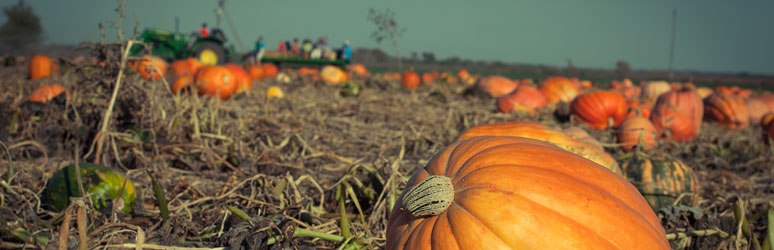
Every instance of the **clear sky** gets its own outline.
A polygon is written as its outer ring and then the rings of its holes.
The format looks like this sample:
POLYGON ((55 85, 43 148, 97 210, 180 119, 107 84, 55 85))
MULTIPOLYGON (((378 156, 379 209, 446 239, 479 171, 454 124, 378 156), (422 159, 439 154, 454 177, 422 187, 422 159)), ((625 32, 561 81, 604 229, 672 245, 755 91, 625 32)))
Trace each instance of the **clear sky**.
MULTIPOLYGON (((269 1, 247 0, 226 0, 226 9, 247 49, 251 49, 256 38, 263 34, 269 48, 275 48, 280 39, 315 38, 325 34, 335 48, 344 40, 350 40, 354 47, 379 47, 392 54, 393 50, 389 43, 378 44, 369 37, 375 26, 366 20, 369 7, 393 9, 399 25, 407 29, 400 41, 402 56, 409 56, 411 52, 434 52, 437 58, 456 56, 466 59, 540 64, 564 66, 569 58, 576 67, 613 68, 618 60, 628 61, 633 69, 664 69, 668 67, 672 14, 673 8, 678 10, 675 68, 679 70, 691 70, 774 74, 774 1, 766 0, 668 0, 633 1, 629 0, 474 0, 275 0, 269 1)), ((26 0, 41 18, 47 43, 72 44, 85 40, 99 40, 98 21, 117 20, 117 2, 108 0, 26 0)), ((206 21, 212 27, 215 23, 216 0, 127 0, 125 33, 129 34, 134 26, 134 14, 139 20, 141 29, 147 27, 174 30, 174 17, 179 17, 181 30, 189 33, 206 21)), ((112 28, 107 28, 108 39, 115 40, 116 34, 112 28)), ((223 27, 231 41, 235 40, 224 20, 223 27)), ((14 4, 17 0, 0 0, 2 6, 14 4)))

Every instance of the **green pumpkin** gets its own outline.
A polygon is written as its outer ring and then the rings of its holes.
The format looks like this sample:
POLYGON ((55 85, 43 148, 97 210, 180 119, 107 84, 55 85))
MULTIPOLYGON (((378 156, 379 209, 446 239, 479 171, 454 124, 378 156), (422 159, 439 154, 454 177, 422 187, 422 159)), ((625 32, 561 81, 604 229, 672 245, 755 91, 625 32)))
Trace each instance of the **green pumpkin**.
MULTIPOLYGON (((89 192, 94 209, 100 210, 106 207, 110 201, 118 196, 124 183, 124 175, 112 168, 90 163, 79 163, 80 172, 84 191, 89 192)), ((77 186, 77 178, 75 174, 75 164, 66 167, 56 172, 48 182, 42 196, 44 207, 56 211, 62 211, 70 204, 70 197, 82 197, 80 190, 77 186)), ((121 195, 124 206, 117 208, 126 213, 130 213, 136 201, 136 194, 134 186, 127 178, 124 191, 121 195)))
POLYGON ((349 97, 354 97, 359 96, 363 88, 362 86, 356 83, 352 82, 345 82, 339 85, 340 90, 339 91, 339 92, 342 96, 349 97))
MULTIPOLYGON (((637 154, 624 160, 621 165, 624 175, 640 192, 655 212, 663 207, 672 205, 679 196, 683 193, 698 193, 699 189, 698 180, 693 170, 677 159, 665 156, 652 156, 650 157, 639 154, 637 154)), ((693 196, 687 196, 681 199, 682 203, 691 203, 693 196)))

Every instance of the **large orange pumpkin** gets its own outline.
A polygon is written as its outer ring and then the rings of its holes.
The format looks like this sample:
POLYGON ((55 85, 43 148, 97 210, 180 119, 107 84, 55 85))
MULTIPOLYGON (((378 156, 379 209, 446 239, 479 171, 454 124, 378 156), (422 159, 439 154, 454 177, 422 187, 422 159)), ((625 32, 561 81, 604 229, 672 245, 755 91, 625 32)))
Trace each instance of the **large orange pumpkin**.
POLYGON ((525 113, 531 116, 534 115, 536 110, 547 106, 546 100, 542 93, 536 88, 530 85, 520 85, 512 93, 498 98, 497 103, 497 107, 500 112, 507 113, 511 111, 515 111, 519 113, 525 113))
POLYGON ((34 55, 29 62, 29 77, 31 80, 35 80, 50 76, 54 70, 53 62, 49 57, 42 55, 34 55))
POLYGON ((337 85, 346 81, 347 75, 348 74, 336 66, 326 65, 328 66, 324 66, 320 72, 320 77, 325 83, 333 85, 337 85))
POLYGON ((404 71, 401 78, 401 83, 402 83, 404 87, 410 90, 416 89, 419 86, 420 82, 419 76, 416 72, 410 71, 404 71))
POLYGON ((644 146, 642 149, 647 150, 651 149, 657 145, 656 139, 659 133, 650 121, 646 118, 638 116, 634 116, 625 118, 620 125, 617 135, 618 141, 625 152, 629 152, 633 150, 637 147, 644 146))
POLYGON ((701 98, 696 91, 692 89, 685 88, 680 90, 674 90, 664 93, 658 98, 651 114, 651 120, 656 128, 662 132, 668 132, 664 136, 674 139, 680 142, 691 141, 697 137, 700 132, 701 124, 704 113, 704 105, 701 98))
POLYGON ((516 137, 477 137, 455 142, 438 154, 409 180, 403 193, 392 209, 386 231, 386 249, 541 249, 548 247, 556 249, 670 249, 658 218, 634 186, 621 177, 586 159, 541 141, 516 137))
POLYGON ((236 92, 234 92, 238 94, 247 91, 249 92, 252 88, 250 77, 246 70, 242 66, 234 64, 226 64, 222 65, 233 73, 236 79, 237 87, 236 92))
POLYGON ((626 101, 622 95, 618 93, 610 91, 598 91, 579 96, 572 101, 570 108, 572 114, 581 122, 588 125, 593 128, 603 130, 611 126, 616 126, 626 117, 628 110, 628 106, 626 101))
POLYGON ((34 91, 32 93, 29 97, 29 101, 36 102, 45 103, 53 99, 60 94, 65 93, 66 99, 69 100, 71 96, 70 92, 64 89, 65 88, 58 84, 47 84, 49 85, 44 85, 38 88, 34 91))
POLYGON ((279 72, 278 68, 276 65, 269 63, 265 63, 267 64, 262 64, 264 76, 266 78, 275 78, 279 72))
POLYGON ((771 112, 764 102, 763 102, 758 98, 751 98, 746 100, 747 108, 749 112, 750 124, 759 124, 762 117, 766 114, 771 112))
POLYGON ((151 55, 144 55, 141 59, 137 65, 137 70, 144 79, 148 79, 155 80, 161 79, 167 72, 168 66, 167 62, 162 58, 157 56, 151 55))
POLYGON ((199 95, 219 96, 223 100, 228 100, 237 88, 237 81, 235 76, 231 71, 224 67, 218 66, 204 66, 198 70, 195 78, 195 82, 199 95))
POLYGON ((576 96, 580 94, 580 90, 568 79, 564 77, 549 77, 543 81, 539 88, 546 98, 549 104, 554 104, 560 102, 571 102, 576 96))
POLYGON ((705 118, 718 123, 729 128, 739 130, 749 127, 750 117, 748 109, 742 97, 731 94, 719 93, 715 93, 704 99, 705 118))
POLYGON ((507 122, 476 126, 464 131, 456 140, 462 140, 478 136, 511 136, 524 137, 544 141, 555 145, 561 148, 582 156, 607 168, 616 173, 621 173, 618 163, 597 144, 591 143, 576 139, 568 134, 541 124, 533 122, 523 121, 525 122, 507 122))
POLYGON ((482 91, 486 93, 490 96, 495 98, 507 95, 513 92, 518 86, 518 84, 508 78, 501 76, 488 76, 483 78, 479 81, 478 86, 482 91))

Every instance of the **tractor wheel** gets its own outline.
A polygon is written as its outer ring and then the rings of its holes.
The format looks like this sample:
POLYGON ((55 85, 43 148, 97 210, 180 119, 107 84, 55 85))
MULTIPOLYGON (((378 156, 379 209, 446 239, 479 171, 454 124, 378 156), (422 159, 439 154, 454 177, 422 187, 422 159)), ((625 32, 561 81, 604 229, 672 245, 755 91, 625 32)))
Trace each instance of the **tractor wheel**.
POLYGON ((215 65, 222 64, 225 60, 225 52, 222 46, 214 42, 202 42, 196 49, 194 53, 194 57, 198 59, 203 65, 215 65))

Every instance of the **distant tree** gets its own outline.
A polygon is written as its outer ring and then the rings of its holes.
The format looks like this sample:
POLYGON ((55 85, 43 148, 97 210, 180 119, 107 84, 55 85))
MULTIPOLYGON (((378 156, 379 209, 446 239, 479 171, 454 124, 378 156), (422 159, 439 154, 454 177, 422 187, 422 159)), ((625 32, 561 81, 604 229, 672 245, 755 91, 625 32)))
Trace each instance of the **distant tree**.
POLYGON ((424 52, 422 53, 423 61, 424 63, 428 64, 432 64, 436 62, 436 59, 434 53, 428 52, 424 52))
POLYGON ((22 50, 31 45, 35 45, 41 42, 42 38, 42 29, 39 18, 33 11, 31 7, 25 4, 23 0, 19 0, 19 2, 15 5, 3 8, 3 13, 7 18, 6 23, 0 26, 0 43, 13 50, 22 50))
POLYGON ((378 29, 372 33, 371 36, 378 43, 380 43, 387 38, 391 39, 393 47, 395 48, 397 57, 398 67, 402 69, 402 60, 400 55, 400 51, 398 43, 398 39, 407 29, 399 27, 394 17, 395 13, 389 9, 378 11, 372 8, 370 8, 367 20, 375 24, 378 29))
POLYGON ((630 73, 632 71, 628 62, 623 60, 621 60, 616 62, 616 73, 617 73, 622 76, 630 73))

